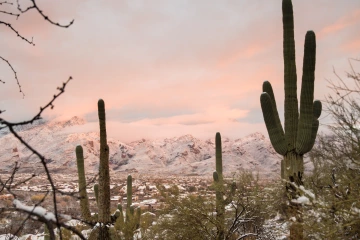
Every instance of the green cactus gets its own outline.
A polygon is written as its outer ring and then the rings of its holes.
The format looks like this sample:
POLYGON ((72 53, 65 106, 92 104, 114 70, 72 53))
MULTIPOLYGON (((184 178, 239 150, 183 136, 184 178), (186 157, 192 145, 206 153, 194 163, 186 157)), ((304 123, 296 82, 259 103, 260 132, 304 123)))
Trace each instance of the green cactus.
MULTIPOLYGON (((263 92, 260 99, 264 120, 269 134, 270 140, 276 152, 284 156, 284 158, 281 162, 281 176, 282 178, 298 185, 302 185, 302 177, 304 169, 303 155, 311 150, 314 144, 319 125, 319 118, 321 114, 322 107, 320 101, 314 99, 315 62, 316 54, 316 45, 315 34, 312 30, 307 32, 305 38, 302 84, 300 98, 300 114, 298 109, 297 88, 297 80, 295 60, 295 49, 294 30, 293 9, 291 0, 283 0, 282 4, 283 18, 283 46, 284 68, 285 100, 285 115, 284 130, 281 125, 272 88, 270 83, 266 81, 263 84, 263 92)), ((303 240, 302 210, 299 205, 288 204, 284 205, 288 215, 295 217, 297 222, 290 225, 290 239, 303 240)), ((299 195, 292 184, 286 183, 287 196, 290 200, 295 198, 299 195)))
POLYGON ((102 239, 109 239, 109 233, 106 224, 110 223, 110 186, 109 163, 109 148, 107 142, 106 126, 105 107, 105 103, 101 98, 98 102, 98 112, 100 131, 100 153, 99 176, 99 194, 98 199, 99 213, 98 217, 100 222, 104 224, 100 229, 99 236, 102 239))
POLYGON ((132 204, 132 176, 130 175, 128 175, 127 180, 127 208, 130 208, 132 204))
POLYGON ((141 212, 140 208, 136 208, 137 212, 132 205, 132 176, 128 174, 127 181, 127 202, 126 215, 126 219, 125 226, 126 230, 124 231, 125 235, 125 239, 133 239, 134 233, 135 230, 139 227, 140 223, 140 218, 141 212))
MULTIPOLYGON (((99 184, 94 184, 94 191, 98 207, 98 211, 97 220, 101 223, 99 227, 94 231, 90 234, 90 239, 101 239, 105 240, 110 239, 109 227, 107 226, 112 222, 110 212, 110 185, 109 162, 109 148, 107 144, 106 133, 106 129, 105 106, 104 102, 101 98, 98 102, 98 112, 100 131, 100 153, 99 176, 99 184)), ((78 164, 79 180, 79 185, 84 184, 80 181, 82 173, 81 172, 84 167, 78 164)), ((78 145, 77 150, 81 148, 78 145)))
POLYGON ((116 218, 115 228, 118 230, 121 230, 121 226, 125 225, 124 224, 124 218, 122 206, 121 204, 118 204, 116 214, 115 212, 116 218))
POLYGON ((217 132, 215 138, 215 164, 216 170, 213 174, 214 183, 216 195, 216 208, 217 230, 217 239, 220 239, 219 240, 224 238, 224 232, 225 224, 224 226, 225 218, 225 212, 224 195, 223 190, 224 192, 223 183, 222 161, 222 155, 221 136, 219 132, 217 132))
POLYGON ((116 231, 127 232, 129 239, 133 236, 133 232, 138 228, 140 221, 140 211, 137 211, 134 215, 134 210, 131 206, 132 202, 132 177, 130 174, 127 179, 127 214, 126 218, 132 220, 125 224, 122 207, 120 204, 114 214, 110 215, 110 186, 109 163, 109 149, 106 138, 105 110, 104 101, 100 99, 98 102, 98 110, 100 130, 100 153, 99 176, 99 184, 94 184, 94 192, 99 212, 92 219, 87 217, 90 213, 86 189, 85 171, 84 166, 83 150, 81 146, 76 146, 76 152, 79 180, 79 188, 85 191, 79 195, 85 195, 80 199, 86 199, 86 202, 80 202, 83 220, 93 220, 98 221, 102 224, 91 232, 89 239, 109 239, 116 236, 116 231), (111 235, 109 227, 111 224, 115 225, 111 235))
POLYGON ((99 199, 98 195, 99 197, 99 186, 97 182, 96 185, 95 183, 93 187, 94 189, 94 193, 97 205, 98 203, 99 205, 98 197, 99 199))
POLYGON ((221 136, 219 132, 217 132, 215 137, 216 153, 216 171, 219 177, 219 180, 222 181, 222 173, 223 175, 222 166, 222 149, 221 136))
POLYGON ((138 229, 140 227, 141 213, 141 209, 139 206, 136 210, 135 217, 135 222, 136 224, 135 229, 138 229))
POLYGON ((293 12, 291 0, 283 0, 282 6, 283 12, 283 24, 284 38, 283 42, 285 98, 285 115, 284 130, 282 128, 271 84, 267 80, 263 84, 263 92, 260 99, 263 115, 270 140, 276 152, 284 156, 284 158, 281 163, 281 177, 300 184, 304 170, 303 155, 311 150, 314 144, 319 124, 318 119, 321 113, 321 102, 317 100, 313 101, 314 97, 314 81, 316 46, 315 33, 312 31, 308 31, 305 37, 305 41, 303 65, 303 73, 300 100, 300 115, 298 110, 297 87, 297 81, 295 59, 295 50, 294 29, 293 12))
POLYGON ((84 162, 83 149, 80 145, 76 147, 77 168, 78 170, 79 194, 80 192, 80 205, 82 218, 86 221, 91 221, 91 214, 89 209, 89 205, 88 198, 86 190, 86 181, 85 177, 84 162))
POLYGON ((224 194, 225 188, 223 178, 222 152, 221 137, 220 133, 217 131, 215 138, 215 144, 216 170, 213 174, 213 178, 214 182, 216 197, 216 210, 217 216, 216 214, 217 222, 217 239, 224 239, 225 227, 225 206, 230 203, 235 192, 236 186, 235 182, 232 183, 231 188, 229 195, 225 198, 224 194))
POLYGON ((46 224, 44 224, 44 240, 50 240, 50 235, 49 230, 46 224))

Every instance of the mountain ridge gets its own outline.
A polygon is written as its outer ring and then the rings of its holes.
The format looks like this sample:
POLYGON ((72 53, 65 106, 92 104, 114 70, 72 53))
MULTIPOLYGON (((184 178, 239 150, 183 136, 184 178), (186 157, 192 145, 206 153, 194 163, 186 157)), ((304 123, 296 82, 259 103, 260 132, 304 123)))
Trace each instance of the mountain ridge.
MULTIPOLYGON (((141 139, 127 143, 111 138, 107 138, 110 150, 110 168, 112 172, 134 172, 150 174, 179 175, 211 175, 215 168, 215 139, 202 140, 194 137, 190 134, 168 138, 148 139, 141 139)), ((68 132, 63 130, 83 125, 87 122, 82 118, 76 116, 67 120, 59 121, 55 119, 50 121, 44 121, 31 127, 19 128, 18 134, 47 158, 49 169, 56 172, 71 172, 76 173, 76 165, 75 148, 78 144, 83 146, 86 172, 92 174, 97 173, 99 157, 99 132, 68 132)), ((238 139, 232 139, 222 136, 224 174, 231 175, 242 170, 257 172, 268 177, 273 177, 279 174, 281 157, 274 151, 269 140, 262 134, 257 132, 238 139)), ((10 134, 0 134, 0 144, 5 148, 0 149, 0 172, 10 172, 16 160, 21 165, 21 172, 38 172, 41 167, 37 158, 16 139, 10 134)))

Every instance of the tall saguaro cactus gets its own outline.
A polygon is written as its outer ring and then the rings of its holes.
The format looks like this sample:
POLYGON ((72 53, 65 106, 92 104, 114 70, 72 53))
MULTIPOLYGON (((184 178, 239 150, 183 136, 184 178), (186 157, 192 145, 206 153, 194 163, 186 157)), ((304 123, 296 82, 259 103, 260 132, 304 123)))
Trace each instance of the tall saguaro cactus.
MULTIPOLYGON (((321 114, 322 105, 320 101, 314 99, 315 62, 316 56, 316 45, 315 34, 312 30, 307 32, 305 38, 303 65, 303 72, 300 99, 300 114, 298 109, 297 88, 297 80, 295 60, 295 51, 294 28, 293 9, 291 0, 282 0, 283 24, 283 47, 284 69, 285 99, 285 115, 284 130, 281 125, 271 84, 267 80, 263 84, 263 92, 260 99, 264 120, 269 134, 270 140, 276 152, 284 156, 284 158, 281 162, 281 177, 289 181, 298 185, 302 185, 302 177, 304 170, 303 155, 311 150, 314 144, 319 125, 318 119, 321 114)), ((296 221, 290 227, 290 240, 304 240, 301 211, 301 206, 290 204, 287 211, 290 216, 295 217, 296 221)), ((289 198, 297 198, 296 192, 287 191, 289 198)), ((285 185, 289 191, 294 187, 290 184, 285 185)))
POLYGON ((225 231, 225 206, 232 201, 232 197, 235 191, 236 186, 234 182, 232 185, 230 194, 225 199, 224 194, 225 190, 223 176, 222 153, 222 149, 221 136, 219 132, 217 132, 215 138, 215 160, 216 170, 213 174, 213 177, 216 194, 216 210, 217 216, 216 214, 217 224, 217 239, 219 240, 224 239, 225 231))
POLYGON ((100 154, 99 177, 99 192, 98 201, 99 211, 98 220, 102 224, 99 230, 99 239, 110 239, 109 230, 106 225, 111 222, 110 215, 110 185, 109 162, 109 148, 107 142, 106 126, 105 109, 105 103, 101 98, 98 102, 98 113, 100 129, 100 154))
POLYGON ((282 4, 283 18, 283 46, 284 68, 285 100, 285 114, 284 131, 281 125, 271 84, 267 80, 263 84, 263 92, 260 99, 263 115, 271 142, 276 152, 284 156, 284 158, 281 163, 281 174, 282 178, 301 184, 301 180, 304 169, 303 160, 303 155, 311 150, 314 144, 319 124, 318 119, 321 113, 321 101, 314 100, 315 61, 316 55, 316 45, 315 34, 312 30, 306 33, 305 39, 302 82, 300 100, 300 115, 298 110, 297 87, 297 80, 295 60, 295 50, 294 29, 293 10, 291 0, 283 0, 282 4))
POLYGON ((107 144, 106 134, 105 113, 105 106, 104 101, 100 99, 98 102, 98 110, 100 130, 100 153, 99 176, 99 184, 94 184, 94 192, 98 208, 98 213, 91 217, 86 189, 86 185, 84 163, 83 150, 81 146, 76 146, 76 153, 79 181, 79 186, 81 199, 80 201, 82 218, 86 221, 90 222, 94 220, 98 222, 88 238, 91 240, 105 240, 113 238, 117 233, 113 231, 114 229, 108 228, 114 224, 115 229, 127 234, 128 235, 126 239, 133 239, 133 233, 139 225, 141 212, 139 208, 134 216, 134 209, 130 208, 132 201, 132 177, 130 174, 127 179, 127 218, 131 219, 132 221, 128 223, 124 223, 124 218, 121 205, 118 205, 118 210, 112 215, 110 215, 110 185, 109 162, 109 148, 107 144))
POLYGON ((79 186, 80 200, 80 205, 82 218, 86 221, 90 221, 91 219, 91 214, 89 209, 89 205, 87 193, 86 188, 86 183, 84 165, 84 161, 83 150, 82 146, 78 145, 76 148, 76 157, 77 161, 78 177, 79 186))

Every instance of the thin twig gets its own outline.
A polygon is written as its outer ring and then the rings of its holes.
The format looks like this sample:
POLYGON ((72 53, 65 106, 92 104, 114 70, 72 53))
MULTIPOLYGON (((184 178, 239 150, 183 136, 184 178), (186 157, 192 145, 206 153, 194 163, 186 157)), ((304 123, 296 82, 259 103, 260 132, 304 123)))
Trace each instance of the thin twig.
POLYGON ((59 90, 59 93, 54 95, 52 100, 47 104, 43 107, 40 107, 40 111, 30 120, 21 122, 17 122, 15 123, 9 122, 1 118, 0 119, 0 124, 5 125, 5 127, 0 127, 0 130, 7 127, 12 127, 22 125, 31 124, 36 120, 37 120, 41 119, 41 115, 43 111, 49 107, 52 109, 54 108, 53 102, 63 93, 64 93, 66 86, 72 78, 71 75, 67 81, 63 83, 62 87, 58 87, 57 90, 59 90))
POLYGON ((39 13, 44 19, 52 24, 57 26, 60 27, 67 28, 71 26, 74 22, 74 18, 72 21, 71 20, 69 24, 65 25, 60 24, 57 22, 52 21, 49 17, 44 14, 42 10, 38 7, 35 1, 36 0, 32 0, 30 1, 34 4, 31 6, 30 6, 24 10, 21 9, 20 5, 18 0, 17 0, 18 10, 22 13, 24 13, 31 9, 36 9, 39 13))
POLYGON ((16 16, 17 18, 18 19, 20 15, 21 14, 16 14, 9 12, 0 10, 0 13, 8 14, 9 15, 16 16))
POLYGON ((6 22, 0 21, 0 24, 3 24, 10 28, 11 30, 17 34, 17 38, 18 37, 30 44, 34 46, 36 45, 33 42, 33 37, 31 41, 21 35, 20 34, 17 30, 12 27, 12 25, 6 22))
POLYGON ((13 5, 13 3, 5 1, 4 2, 0 2, 0 5, 6 4, 13 5))
MULTIPOLYGON (((1 59, 7 63, 13 72, 18 86, 20 93, 24 94, 23 95, 23 99, 25 95, 21 88, 21 86, 18 79, 17 74, 17 73, 13 67, 10 63, 9 61, 4 58, 0 56, 0 60, 1 59)), ((0 80, 1 82, 6 83, 4 82, 0 80)))

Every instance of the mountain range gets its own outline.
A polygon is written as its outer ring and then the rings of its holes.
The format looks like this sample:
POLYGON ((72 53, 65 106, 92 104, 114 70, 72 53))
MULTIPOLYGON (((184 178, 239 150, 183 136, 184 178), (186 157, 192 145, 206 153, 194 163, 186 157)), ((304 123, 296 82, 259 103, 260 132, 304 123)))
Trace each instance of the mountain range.
MULTIPOLYGON (((177 137, 157 139, 142 139, 126 143, 116 139, 108 138, 108 143, 110 150, 110 169, 112 173, 122 172, 161 175, 178 175, 211 176, 215 168, 215 139, 201 140, 189 134, 177 137)), ((68 120, 62 121, 55 120, 47 121, 43 120, 31 125, 15 128, 19 135, 35 149, 45 156, 50 170, 59 173, 77 173, 75 147, 81 144, 84 150, 85 168, 86 173, 96 173, 99 165, 99 132, 88 132, 68 131, 86 123, 85 119, 75 116, 68 120)), ((243 170, 247 170, 258 173, 266 177, 274 177, 279 175, 281 156, 274 151, 269 140, 262 133, 254 133, 240 139, 230 139, 223 136, 222 141, 224 174, 229 176, 243 170)), ((7 130, 3 128, 0 132, 0 156, 0 173, 10 173, 17 161, 20 165, 19 172, 38 172, 42 171, 40 160, 23 145, 7 130)))

